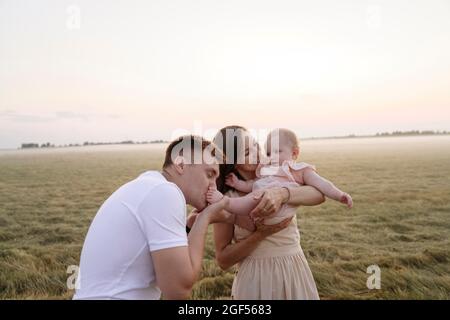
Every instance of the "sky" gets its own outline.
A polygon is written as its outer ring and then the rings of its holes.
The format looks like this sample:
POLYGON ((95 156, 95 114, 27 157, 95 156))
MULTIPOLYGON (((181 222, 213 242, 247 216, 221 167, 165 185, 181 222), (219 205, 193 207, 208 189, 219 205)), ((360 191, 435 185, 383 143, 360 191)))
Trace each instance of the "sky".
POLYGON ((233 0, 222 1, 210 0, 187 1, 179 0, 128 1, 0 0, 0 148, 15 148, 26 142, 65 144, 89 141, 107 141, 171 139, 179 132, 206 131, 212 132, 226 125, 238 124, 257 131, 287 126, 303 137, 363 134, 399 130, 450 130, 450 0, 343 1, 233 0))

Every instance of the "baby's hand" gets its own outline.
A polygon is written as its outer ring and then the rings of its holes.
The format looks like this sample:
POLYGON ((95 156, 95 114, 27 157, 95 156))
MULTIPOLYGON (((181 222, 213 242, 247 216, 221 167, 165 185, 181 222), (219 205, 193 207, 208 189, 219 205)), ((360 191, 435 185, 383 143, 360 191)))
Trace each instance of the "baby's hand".
POLYGON ((227 185, 233 188, 237 188, 236 187, 239 182, 239 179, 234 173, 230 173, 230 174, 226 176, 225 183, 227 185))
POLYGON ((353 201, 350 195, 346 193, 343 193, 343 194, 340 199, 340 202, 347 205, 348 208, 351 209, 353 205, 353 201))

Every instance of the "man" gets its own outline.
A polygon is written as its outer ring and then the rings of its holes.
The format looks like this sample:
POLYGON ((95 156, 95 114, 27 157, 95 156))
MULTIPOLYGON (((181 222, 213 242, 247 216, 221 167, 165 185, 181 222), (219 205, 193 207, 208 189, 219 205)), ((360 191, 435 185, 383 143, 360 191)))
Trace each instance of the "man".
POLYGON ((197 136, 184 136, 172 142, 167 148, 162 172, 152 171, 145 172, 136 179, 122 186, 110 196, 100 208, 90 227, 81 254, 78 287, 73 299, 160 299, 161 295, 166 299, 184 299, 188 298, 201 270, 207 227, 211 223, 232 221, 233 217, 223 210, 224 203, 215 204, 207 207, 206 194, 209 186, 214 186, 219 170, 217 159, 207 163, 204 156, 210 151, 210 156, 218 156, 220 152, 209 142, 197 136), (186 202, 200 211, 188 235, 186 231, 186 202), (193 162, 192 158, 201 160, 198 165, 193 162))

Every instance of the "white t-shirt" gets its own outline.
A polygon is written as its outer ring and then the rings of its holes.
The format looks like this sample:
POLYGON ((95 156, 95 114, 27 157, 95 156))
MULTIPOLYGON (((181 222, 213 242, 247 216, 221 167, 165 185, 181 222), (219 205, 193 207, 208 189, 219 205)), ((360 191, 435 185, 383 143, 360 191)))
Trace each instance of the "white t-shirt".
POLYGON ((122 186, 109 197, 101 207, 95 217, 90 227, 83 246, 80 262, 78 285, 74 299, 160 299, 161 293, 155 282, 155 274, 151 255, 151 251, 188 245, 186 230, 186 202, 181 190, 174 184, 167 181, 161 173, 154 171, 147 171, 134 180, 122 186))

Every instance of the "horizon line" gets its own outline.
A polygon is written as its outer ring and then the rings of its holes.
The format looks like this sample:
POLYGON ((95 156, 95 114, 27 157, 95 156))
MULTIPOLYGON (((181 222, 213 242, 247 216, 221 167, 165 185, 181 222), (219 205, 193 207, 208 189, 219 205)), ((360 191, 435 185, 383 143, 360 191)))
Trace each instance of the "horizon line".
MULTIPOLYGON (((81 147, 91 146, 108 145, 153 144, 157 144, 170 143, 170 141, 162 139, 154 139, 156 140, 144 141, 140 141, 128 140, 112 142, 94 142, 86 141, 82 143, 74 143, 55 145, 49 142, 43 143, 38 143, 34 142, 22 143, 18 148, 0 148, 0 150, 14 150, 35 149, 58 148, 81 147)), ((444 130, 410 130, 407 131, 378 132, 374 134, 368 134, 364 135, 352 134, 337 136, 322 136, 301 138, 301 140, 316 140, 339 139, 366 138, 394 137, 403 136, 439 135, 450 135, 450 131, 444 130)))

